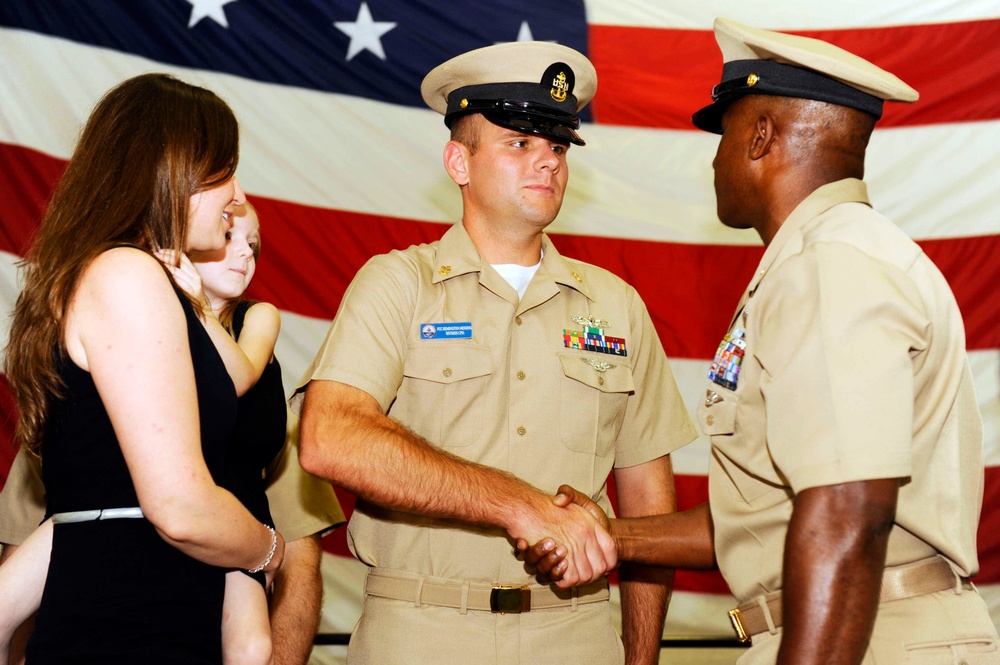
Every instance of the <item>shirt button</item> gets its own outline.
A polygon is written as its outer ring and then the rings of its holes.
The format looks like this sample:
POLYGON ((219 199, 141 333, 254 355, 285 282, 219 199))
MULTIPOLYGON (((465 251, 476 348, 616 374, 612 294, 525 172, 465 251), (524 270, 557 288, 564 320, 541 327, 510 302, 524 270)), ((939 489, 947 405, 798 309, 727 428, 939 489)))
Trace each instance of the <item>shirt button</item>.
POLYGON ((518 326, 522 325, 522 320, 520 316, 516 316, 514 321, 518 326))
POLYGON ((450 377, 452 374, 452 369, 448 368, 445 368, 442 373, 446 377, 450 377))
POLYGON ((524 426, 519 426, 516 431, 517 431, 518 435, 523 436, 525 435, 527 430, 524 426))
POLYGON ((709 426, 713 425, 715 420, 714 415, 710 414, 706 416, 706 422, 709 426))
POLYGON ((519 380, 523 380, 527 377, 524 371, 518 371, 517 375, 516 375, 519 380))
POLYGON ((605 384, 605 381, 603 377, 599 375, 598 380, 598 384, 602 386, 605 384))

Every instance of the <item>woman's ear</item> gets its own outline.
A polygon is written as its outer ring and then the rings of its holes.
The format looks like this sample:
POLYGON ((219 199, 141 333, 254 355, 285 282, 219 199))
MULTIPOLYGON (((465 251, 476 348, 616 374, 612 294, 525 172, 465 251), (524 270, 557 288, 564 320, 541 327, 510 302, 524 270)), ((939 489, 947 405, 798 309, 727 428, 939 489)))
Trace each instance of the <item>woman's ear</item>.
POLYGON ((469 182, 469 150, 465 145, 455 140, 451 140, 445 145, 443 158, 445 169, 449 175, 459 186, 463 186, 469 182))

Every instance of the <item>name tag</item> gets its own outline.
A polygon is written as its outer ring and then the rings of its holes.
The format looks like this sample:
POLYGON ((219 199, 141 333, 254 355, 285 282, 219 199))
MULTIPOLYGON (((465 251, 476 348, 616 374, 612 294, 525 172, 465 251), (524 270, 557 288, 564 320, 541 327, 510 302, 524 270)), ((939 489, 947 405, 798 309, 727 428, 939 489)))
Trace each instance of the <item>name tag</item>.
POLYGON ((421 338, 426 340, 441 339, 472 338, 472 322, 456 322, 454 323, 425 323, 420 325, 420 334, 421 338))

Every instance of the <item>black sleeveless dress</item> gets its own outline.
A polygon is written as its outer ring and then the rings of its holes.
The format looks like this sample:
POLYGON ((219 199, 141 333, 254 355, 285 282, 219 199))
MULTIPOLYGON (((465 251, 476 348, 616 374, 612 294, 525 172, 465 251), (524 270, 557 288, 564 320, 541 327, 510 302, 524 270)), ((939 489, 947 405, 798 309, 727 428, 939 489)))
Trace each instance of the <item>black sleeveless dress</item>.
MULTIPOLYGON (((280 366, 275 357, 265 369, 257 383, 238 400, 238 413, 234 433, 227 447, 226 460, 226 485, 259 521, 274 526, 265 492, 265 483, 262 472, 274 459, 283 448, 286 434, 286 406, 280 366)), ((246 315, 253 303, 243 301, 238 305, 233 318, 234 337, 238 340, 244 324, 246 315)), ((258 577, 263 581, 263 574, 258 577)))
MULTIPOLYGON (((35 628, 27 648, 27 663, 34 665, 53 663, 158 664, 217 664, 222 662, 221 627, 225 570, 196 561, 165 542, 146 519, 114 519, 55 525, 50 565, 35 628)), ((139 506, 135 490, 109 418, 89 374, 64 357, 58 367, 67 386, 66 397, 52 406, 49 429, 43 443, 43 471, 49 514, 73 511, 139 506)), ((199 404, 203 453, 214 479, 221 480, 226 442, 230 439, 236 412, 236 392, 222 361, 188 300, 178 292, 186 317, 199 404)))

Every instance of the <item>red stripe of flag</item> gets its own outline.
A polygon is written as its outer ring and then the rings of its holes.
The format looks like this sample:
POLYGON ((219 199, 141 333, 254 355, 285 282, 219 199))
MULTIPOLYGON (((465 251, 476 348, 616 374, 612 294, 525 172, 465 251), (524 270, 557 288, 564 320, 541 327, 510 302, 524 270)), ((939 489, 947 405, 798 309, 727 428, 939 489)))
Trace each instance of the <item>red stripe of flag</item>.
POLYGON ((980 569, 979 575, 975 579, 976 584, 1000 584, 1000 510, 996 510, 1000 503, 1000 467, 986 467, 983 506, 978 532, 977 549, 979 557, 980 569))
MULTIPOLYGON (((922 97, 917 104, 887 104, 880 127, 905 126, 996 119, 1000 115, 1000 19, 938 24, 793 32, 827 41, 865 58, 891 72, 916 89, 922 97)), ((694 129, 690 121, 693 112, 711 102, 710 91, 720 80, 722 58, 712 31, 596 25, 590 26, 589 55, 598 71, 600 82, 592 107, 597 123, 676 129, 694 129)))
MULTIPOLYGON (((760 246, 696 245, 561 234, 554 239, 562 255, 604 267, 631 283, 644 299, 668 356, 680 358, 711 358, 739 300, 764 251, 760 246)), ((271 302, 283 310, 331 320, 353 275, 371 255, 435 240, 446 231, 447 225, 315 208, 253 197, 262 221, 264 257, 252 290, 253 297, 271 302), (268 234, 267 228, 281 229, 281 234, 268 234), (303 284, 322 285, 311 289, 298 288, 303 284)), ((991 297, 995 272, 981 269, 1000 256, 1000 235, 919 242, 949 280, 965 318, 968 349, 1000 348, 1000 299, 991 297)))
MULTIPOLYGON (((979 584, 1000 584, 1000 511, 984 509, 979 528, 978 548, 981 570, 975 581, 979 584)), ((675 588, 680 591, 726 594, 730 593, 727 585, 718 571, 678 571, 675 580, 675 588)), ((708 489, 707 476, 693 475, 676 475, 675 479, 678 501, 678 510, 685 510, 708 501, 708 489)), ((1000 467, 987 467, 985 471, 985 485, 984 506, 1000 506, 1000 467)), ((341 528, 324 538, 323 544, 326 551, 341 556, 352 556, 347 546, 346 528, 341 528)), ((337 494, 345 513, 349 518, 355 502, 354 495, 337 488, 337 494)), ((614 500, 612 480, 612 499, 614 500)))
POLYGON ((5 483, 17 451, 13 445, 16 423, 16 406, 12 392, 4 375, 0 373, 0 489, 5 483))
MULTIPOLYGON (((675 579, 675 590, 720 594, 730 594, 728 587, 718 570, 704 571, 682 571, 677 572, 675 579)), ((678 498, 678 510, 685 510, 708 500, 707 478, 703 476, 693 476, 677 475, 675 479, 678 498)), ((346 527, 342 527, 324 537, 322 543, 325 551, 336 556, 353 557, 347 544, 346 527)), ((346 516, 349 520, 357 500, 354 495, 335 486, 336 493, 346 516)), ((609 479, 609 491, 613 504, 617 507, 612 475, 609 479)))
MULTIPOLYGON (((556 241, 562 254, 607 268, 633 285, 644 299, 669 357, 710 359, 743 291, 758 263, 763 250, 758 246, 696 245, 589 236, 559 235, 556 241)), ((332 319, 354 273, 373 255, 439 239, 448 225, 313 207, 254 196, 263 229, 263 259, 249 294, 285 310, 310 317, 332 319)), ((996 271, 986 270, 1000 254, 1000 235, 919 241, 950 282, 965 319, 969 350, 1000 348, 1000 299, 993 297, 996 271)), ((48 191, 64 168, 64 162, 25 148, 0 145, 0 181, 18 182, 23 173, 29 186, 11 191, 0 214, 0 250, 22 255, 48 199, 48 191)))

